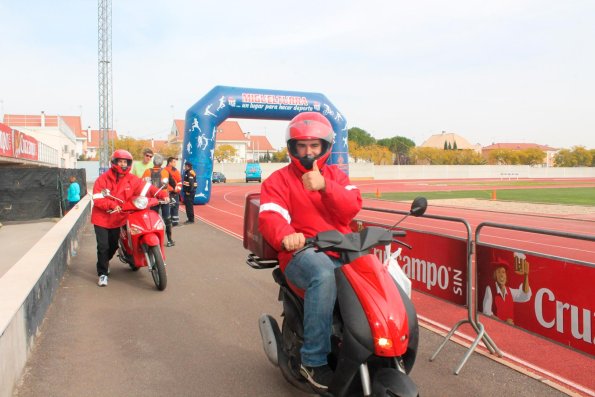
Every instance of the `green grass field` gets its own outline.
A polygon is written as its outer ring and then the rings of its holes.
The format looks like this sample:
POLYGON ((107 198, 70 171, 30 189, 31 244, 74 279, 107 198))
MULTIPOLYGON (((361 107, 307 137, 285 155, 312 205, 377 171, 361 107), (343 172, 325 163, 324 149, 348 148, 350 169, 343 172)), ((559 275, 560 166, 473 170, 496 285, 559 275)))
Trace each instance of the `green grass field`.
MULTIPOLYGON (((537 189, 496 189, 496 200, 521 202, 576 205, 595 206, 595 188, 541 188, 537 189)), ((400 201, 411 200, 418 196, 423 196, 429 199, 450 199, 469 198, 484 199, 489 200, 492 196, 492 189, 488 190, 470 190, 448 191, 412 192, 382 192, 380 198, 387 200, 400 201)), ((376 198, 376 194, 372 193, 365 193, 362 197, 371 198, 376 198)))

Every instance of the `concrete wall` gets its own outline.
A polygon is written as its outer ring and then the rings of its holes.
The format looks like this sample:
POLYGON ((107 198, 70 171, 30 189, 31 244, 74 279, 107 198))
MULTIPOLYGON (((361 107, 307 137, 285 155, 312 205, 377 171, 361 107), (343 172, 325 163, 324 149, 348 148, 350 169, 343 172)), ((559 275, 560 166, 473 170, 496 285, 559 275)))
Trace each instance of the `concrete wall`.
MULTIPOLYGON (((357 163, 349 165, 350 178, 354 180, 361 179, 384 180, 431 179, 458 179, 481 178, 513 179, 522 178, 580 178, 595 177, 595 167, 557 168, 551 168, 524 166, 445 166, 433 165, 376 166, 372 164, 357 163)), ((215 163, 213 171, 222 172, 226 175, 228 182, 234 182, 243 181, 245 177, 244 170, 246 164, 223 164, 215 163)), ((264 179, 276 170, 286 165, 286 163, 261 163, 264 179)))
POLYGON ((38 332, 67 266, 78 248, 78 237, 89 220, 91 208, 90 195, 86 195, 77 206, 61 219, 52 229, 0 278, 0 396, 11 396, 14 387, 21 375, 38 332))

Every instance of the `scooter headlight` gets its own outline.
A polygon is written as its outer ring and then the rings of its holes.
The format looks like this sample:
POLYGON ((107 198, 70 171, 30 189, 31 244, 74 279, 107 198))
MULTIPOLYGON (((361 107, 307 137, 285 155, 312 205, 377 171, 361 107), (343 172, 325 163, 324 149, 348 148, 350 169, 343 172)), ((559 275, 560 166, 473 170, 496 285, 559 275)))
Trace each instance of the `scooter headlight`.
POLYGON ((143 229, 138 226, 131 224, 130 223, 128 228, 130 232, 130 234, 131 236, 139 234, 143 232, 143 229))
POLYGON ((377 347, 378 347, 381 349, 391 349, 393 345, 392 340, 389 338, 388 338, 381 337, 376 340, 377 347))
POLYGON ((140 210, 142 210, 146 208, 148 204, 148 198, 144 196, 138 196, 134 198, 132 202, 135 207, 140 210))

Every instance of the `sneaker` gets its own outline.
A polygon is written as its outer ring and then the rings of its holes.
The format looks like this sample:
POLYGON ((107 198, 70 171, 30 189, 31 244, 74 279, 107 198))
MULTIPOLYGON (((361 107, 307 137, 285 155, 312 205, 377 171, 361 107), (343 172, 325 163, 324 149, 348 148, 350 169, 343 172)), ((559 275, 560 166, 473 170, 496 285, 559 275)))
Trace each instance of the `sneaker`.
POLYGON ((196 222, 188 220, 183 223, 185 224, 187 225, 188 224, 193 224, 196 222))
POLYGON ((108 285, 108 276, 106 275, 101 275, 100 277, 99 275, 98 286, 102 287, 108 285))
POLYGON ((170 247, 175 246, 175 241, 171 240, 173 241, 169 241, 166 243, 166 247, 170 247))
POLYGON ((300 374, 317 390, 326 391, 333 377, 333 372, 328 365, 325 365, 317 367, 309 367, 302 364, 300 366, 300 374))

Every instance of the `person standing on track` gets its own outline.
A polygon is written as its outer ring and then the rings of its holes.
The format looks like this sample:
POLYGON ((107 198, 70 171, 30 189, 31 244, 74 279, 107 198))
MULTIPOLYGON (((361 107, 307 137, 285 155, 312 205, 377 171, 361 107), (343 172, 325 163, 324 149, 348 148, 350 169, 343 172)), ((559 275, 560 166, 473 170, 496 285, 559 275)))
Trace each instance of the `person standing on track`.
POLYGON ((194 206, 193 202, 196 189, 197 188, 196 175, 195 171, 192 168, 192 164, 187 160, 184 165, 183 184, 182 191, 187 218, 186 224, 194 224, 194 206))

